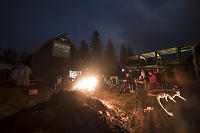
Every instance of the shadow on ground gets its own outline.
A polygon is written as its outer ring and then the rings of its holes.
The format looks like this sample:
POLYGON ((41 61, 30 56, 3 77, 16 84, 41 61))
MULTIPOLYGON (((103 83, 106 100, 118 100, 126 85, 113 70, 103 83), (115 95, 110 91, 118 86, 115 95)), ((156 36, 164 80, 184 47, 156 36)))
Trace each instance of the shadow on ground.
POLYGON ((15 114, 0 121, 0 126, 1 132, 18 132, 23 133, 27 132, 32 133, 51 133, 68 132, 66 133, 85 132, 89 133, 92 132, 100 133, 113 132, 123 132, 123 130, 119 128, 115 127, 115 130, 111 129, 105 118, 97 111, 99 110, 106 111, 106 109, 100 101, 86 97, 86 96, 78 92, 61 92, 56 94, 53 94, 48 102, 42 103, 30 108, 21 110, 15 114))

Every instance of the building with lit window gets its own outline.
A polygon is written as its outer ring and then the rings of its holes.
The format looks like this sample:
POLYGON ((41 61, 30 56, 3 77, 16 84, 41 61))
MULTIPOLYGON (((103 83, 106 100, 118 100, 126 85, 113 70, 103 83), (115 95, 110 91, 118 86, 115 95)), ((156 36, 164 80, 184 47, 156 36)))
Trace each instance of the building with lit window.
POLYGON ((60 36, 59 36, 48 41, 41 47, 29 56, 29 63, 32 70, 33 76, 35 79, 44 80, 55 79, 55 78, 60 71, 64 68, 68 69, 70 66, 70 49, 71 43, 68 38, 68 34, 64 34, 60 36))

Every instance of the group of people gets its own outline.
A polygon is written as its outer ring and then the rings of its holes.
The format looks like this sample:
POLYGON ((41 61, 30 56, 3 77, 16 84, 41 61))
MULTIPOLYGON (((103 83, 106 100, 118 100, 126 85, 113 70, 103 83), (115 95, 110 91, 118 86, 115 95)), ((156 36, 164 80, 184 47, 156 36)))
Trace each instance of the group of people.
POLYGON ((14 67, 13 68, 10 73, 10 82, 15 85, 20 86, 29 86, 30 84, 30 76, 32 73, 32 72, 31 68, 25 65, 21 64, 22 65, 18 65, 14 67))
POLYGON ((143 81, 144 84, 148 83, 148 85, 149 86, 145 87, 147 92, 148 91, 151 91, 149 90, 155 89, 159 87, 160 87, 160 83, 159 83, 157 75, 152 71, 148 71, 148 75, 144 70, 141 70, 140 75, 138 76, 133 73, 129 72, 125 73, 125 78, 124 76, 121 80, 120 78, 119 81, 120 92, 126 92, 128 91, 133 92, 137 92, 138 90, 138 83, 139 81, 143 81))
MULTIPOLYGON (((113 81, 112 80, 108 80, 107 77, 104 75, 101 78, 98 78, 100 84, 99 85, 101 85, 101 83, 103 84, 106 84, 106 85, 109 84, 111 86, 110 84, 112 84, 112 83, 110 83, 110 82, 114 82, 113 84, 118 85, 120 89, 120 94, 121 92, 127 92, 127 91, 130 91, 130 92, 137 93, 138 91, 140 91, 141 88, 144 87, 144 90, 147 91, 147 92, 153 89, 155 89, 161 86, 159 85, 159 81, 158 81, 157 75, 153 71, 148 71, 148 72, 146 72, 143 70, 140 71, 140 74, 137 73, 136 71, 135 72, 127 72, 123 74, 123 76, 120 77, 120 76, 118 76, 118 80, 116 80, 116 83, 113 81), (142 87, 139 86, 141 85, 141 82, 143 85, 142 87), (108 81, 111 81, 108 83, 108 81), (117 81, 118 81, 118 84, 117 81)), ((60 75, 58 76, 57 81, 59 81, 62 76, 62 81, 61 82, 63 84, 64 83, 66 84, 65 86, 71 87, 71 85, 73 80, 70 78, 69 74, 66 71, 62 73, 64 73, 64 75, 60 75)), ((79 78, 86 74, 79 75, 76 77, 74 82, 78 81, 79 78)))

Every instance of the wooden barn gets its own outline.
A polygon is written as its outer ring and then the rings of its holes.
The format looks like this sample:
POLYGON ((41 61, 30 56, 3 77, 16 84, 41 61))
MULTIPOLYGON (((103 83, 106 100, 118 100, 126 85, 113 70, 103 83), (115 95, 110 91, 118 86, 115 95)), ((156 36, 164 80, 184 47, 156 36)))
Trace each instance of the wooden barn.
POLYGON ((48 41, 41 47, 29 56, 29 64, 32 70, 33 75, 34 79, 41 80, 48 80, 55 79, 58 73, 64 68, 69 69, 70 65, 70 49, 71 43, 68 38, 68 34, 64 34, 60 36, 59 36, 48 41))

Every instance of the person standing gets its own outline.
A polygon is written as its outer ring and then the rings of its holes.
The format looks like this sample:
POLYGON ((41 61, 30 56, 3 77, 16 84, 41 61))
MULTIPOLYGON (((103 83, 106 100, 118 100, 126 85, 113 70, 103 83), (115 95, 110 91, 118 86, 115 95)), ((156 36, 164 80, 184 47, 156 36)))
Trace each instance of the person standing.
POLYGON ((146 78, 146 74, 145 74, 144 70, 141 70, 141 73, 139 77, 139 80, 144 80, 146 78))
POLYGON ((31 68, 27 66, 23 65, 21 65, 19 69, 19 75, 17 81, 17 86, 29 86, 30 84, 30 76, 32 73, 31 68))
POLYGON ((153 71, 149 71, 149 77, 150 75, 149 80, 149 84, 148 91, 150 91, 158 88, 159 87, 159 83, 156 76, 153 71))
POLYGON ((131 73, 127 73, 126 76, 127 78, 127 82, 128 88, 130 92, 134 92, 133 87, 134 89, 133 84, 133 77, 131 73))
POLYGON ((157 132, 158 123, 157 122, 157 112, 155 108, 155 102, 156 102, 154 98, 150 95, 148 95, 152 93, 150 91, 157 89, 158 89, 159 85, 159 83, 156 76, 153 72, 154 71, 149 71, 149 84, 148 88, 147 93, 148 96, 146 100, 147 108, 148 112, 147 110, 147 118, 151 126, 152 123, 152 127, 149 128, 154 131, 151 132, 157 132))

